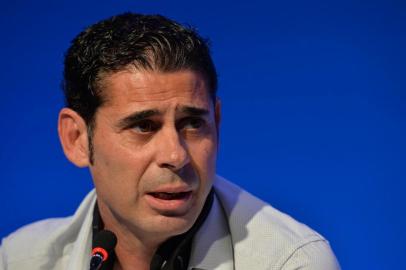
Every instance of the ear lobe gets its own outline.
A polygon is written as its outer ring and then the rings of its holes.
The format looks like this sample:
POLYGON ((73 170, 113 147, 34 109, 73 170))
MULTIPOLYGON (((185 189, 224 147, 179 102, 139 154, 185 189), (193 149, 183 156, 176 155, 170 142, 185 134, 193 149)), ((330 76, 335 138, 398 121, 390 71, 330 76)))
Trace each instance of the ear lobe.
POLYGON ((67 108, 63 108, 59 113, 58 124, 58 132, 61 144, 66 157, 74 164, 79 167, 85 167, 89 165, 88 137, 87 132, 87 126, 85 122, 81 116, 77 113, 71 109, 67 108))

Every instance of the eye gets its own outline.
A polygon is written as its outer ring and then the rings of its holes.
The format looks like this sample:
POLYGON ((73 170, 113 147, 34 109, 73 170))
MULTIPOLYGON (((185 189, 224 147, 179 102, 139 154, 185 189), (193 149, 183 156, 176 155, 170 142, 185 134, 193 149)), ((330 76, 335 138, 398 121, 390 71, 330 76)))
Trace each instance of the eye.
POLYGON ((156 131, 159 127, 160 126, 156 123, 150 120, 142 120, 144 121, 140 121, 131 126, 131 129, 139 133, 148 133, 156 131))
POLYGON ((181 120, 178 126, 179 129, 190 130, 196 130, 202 128, 205 124, 205 120, 201 118, 193 117, 189 117, 181 120))

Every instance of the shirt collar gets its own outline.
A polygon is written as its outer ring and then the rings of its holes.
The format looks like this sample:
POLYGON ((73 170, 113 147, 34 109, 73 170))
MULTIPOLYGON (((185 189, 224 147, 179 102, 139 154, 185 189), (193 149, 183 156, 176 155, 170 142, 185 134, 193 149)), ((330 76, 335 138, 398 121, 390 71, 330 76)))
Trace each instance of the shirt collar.
POLYGON ((215 192, 212 206, 209 214, 204 222, 193 238, 191 253, 188 270, 234 270, 234 252, 232 238, 229 229, 228 220, 220 200, 215 192))

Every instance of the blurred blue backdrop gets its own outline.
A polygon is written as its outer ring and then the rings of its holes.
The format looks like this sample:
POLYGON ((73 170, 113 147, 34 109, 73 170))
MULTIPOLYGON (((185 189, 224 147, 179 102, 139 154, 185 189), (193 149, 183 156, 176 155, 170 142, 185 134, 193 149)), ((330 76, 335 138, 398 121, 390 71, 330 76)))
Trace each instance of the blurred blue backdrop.
POLYGON ((124 1, 30 1, 18 0, 1 2, 0 127, 0 192, 0 238, 23 225, 39 219, 71 215, 83 197, 93 187, 87 170, 76 168, 65 159, 56 132, 57 113, 64 103, 60 87, 63 55, 73 37, 88 25, 108 16, 126 11, 161 14, 198 28, 202 35, 211 38, 214 59, 218 69, 220 84, 219 94, 223 102, 223 116, 218 172, 283 211, 314 228, 329 239, 343 269, 400 269, 404 267, 402 259, 406 253, 406 198, 406 141, 406 2, 386 0, 376 1, 301 1, 297 0, 277 1, 124 1))

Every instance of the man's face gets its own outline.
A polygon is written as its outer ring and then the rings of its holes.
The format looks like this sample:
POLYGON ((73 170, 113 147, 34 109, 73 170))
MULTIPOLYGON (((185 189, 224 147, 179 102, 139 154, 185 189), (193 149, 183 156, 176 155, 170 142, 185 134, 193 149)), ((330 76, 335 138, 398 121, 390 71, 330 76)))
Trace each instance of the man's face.
POLYGON ((94 181, 103 218, 113 219, 139 237, 150 237, 165 238, 185 232, 193 225, 201 210, 212 185, 214 176, 217 151, 217 132, 220 109, 219 104, 213 105, 204 78, 198 73, 186 70, 170 73, 164 73, 131 69, 107 75, 103 81, 103 91, 106 101, 97 111, 95 118, 95 127, 93 136, 94 162, 90 168, 94 181))

